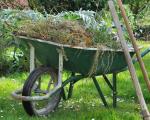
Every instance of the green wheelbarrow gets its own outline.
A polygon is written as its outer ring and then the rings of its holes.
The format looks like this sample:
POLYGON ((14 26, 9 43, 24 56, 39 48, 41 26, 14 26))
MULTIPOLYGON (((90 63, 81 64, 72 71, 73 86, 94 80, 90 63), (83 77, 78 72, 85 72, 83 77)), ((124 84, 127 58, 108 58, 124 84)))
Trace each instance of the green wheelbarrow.
MULTIPOLYGON (((27 79, 22 89, 11 93, 14 98, 22 101, 25 110, 30 116, 35 115, 40 116, 47 115, 54 110, 58 105, 61 99, 61 98, 65 99, 71 98, 73 90, 74 84, 80 80, 84 78, 91 77, 97 89, 104 106, 108 107, 108 104, 100 87, 96 79, 96 76, 102 76, 112 91, 113 95, 113 107, 116 107, 117 101, 117 92, 116 83, 117 73, 127 70, 127 65, 124 54, 122 50, 117 50, 107 49, 99 50, 96 48, 90 48, 76 47, 68 45, 64 45, 48 41, 45 41, 38 39, 21 36, 17 37, 22 44, 27 44, 30 48, 30 74, 27 79), (71 71, 71 76, 66 79, 67 80, 62 81, 62 74, 63 70, 71 71), (39 68, 35 68, 35 58, 42 64, 39 68), (66 94, 64 88, 68 84, 70 84, 68 94, 66 94), (107 74, 112 74, 112 82, 108 79, 107 74)), ((150 49, 146 49, 141 55, 142 57, 149 53, 150 49)), ((134 50, 130 47, 130 54, 132 59, 135 53, 134 50)), ((136 62, 136 59, 133 59, 134 63, 136 62)))

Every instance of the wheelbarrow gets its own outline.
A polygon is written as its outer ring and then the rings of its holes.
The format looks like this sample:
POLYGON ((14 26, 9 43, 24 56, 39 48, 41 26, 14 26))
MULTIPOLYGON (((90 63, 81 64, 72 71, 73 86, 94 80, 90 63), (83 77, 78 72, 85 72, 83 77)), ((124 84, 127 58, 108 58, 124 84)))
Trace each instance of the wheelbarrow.
MULTIPOLYGON (((112 91, 113 95, 113 107, 116 107, 117 103, 117 88, 116 86, 117 74, 124 71, 128 69, 124 54, 122 50, 105 49, 101 50, 97 48, 90 48, 76 47, 69 45, 65 45, 33 38, 30 38, 22 36, 18 36, 19 41, 23 44, 29 45, 30 49, 30 71, 32 71, 24 84, 23 89, 13 92, 12 95, 14 98, 22 101, 25 110, 30 116, 35 115, 40 116, 47 115, 54 110, 58 105, 61 99, 61 98, 66 99, 71 98, 73 90, 74 84, 80 80, 84 78, 90 77, 93 81, 102 101, 104 106, 108 107, 108 104, 106 100, 99 84, 97 80, 96 81, 96 76, 102 76, 112 91), (64 69, 72 73, 70 77, 63 81, 62 80, 62 73, 64 69), (35 57, 42 65, 42 66, 34 69, 35 57), (64 88, 68 84, 70 84, 68 94, 66 94, 64 88), (112 74, 112 82, 108 79, 107 74, 112 74), (97 53, 99 53, 96 64, 95 63, 97 53), (93 69, 93 71, 90 70, 93 69)), ((133 57, 135 53, 131 47, 130 50, 130 54, 133 59, 134 64, 137 60, 133 57)), ((150 52, 150 48, 144 51, 141 55, 143 57, 150 52)))

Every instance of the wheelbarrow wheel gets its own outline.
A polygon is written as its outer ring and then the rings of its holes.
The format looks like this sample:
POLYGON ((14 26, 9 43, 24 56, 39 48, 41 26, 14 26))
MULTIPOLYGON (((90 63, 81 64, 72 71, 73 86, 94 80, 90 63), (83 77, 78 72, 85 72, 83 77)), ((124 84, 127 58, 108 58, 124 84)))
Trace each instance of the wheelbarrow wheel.
MULTIPOLYGON (((25 96, 41 96, 45 95, 50 91, 54 89, 57 85, 58 81, 58 76, 56 71, 51 68, 45 67, 41 67, 36 69, 35 69, 29 76, 25 83, 23 87, 22 95, 25 96)), ((50 112, 54 111, 60 101, 61 97, 61 90, 60 90, 52 96, 47 100, 37 101, 22 101, 23 106, 26 112, 31 116, 33 115, 42 116, 48 115, 50 112)))

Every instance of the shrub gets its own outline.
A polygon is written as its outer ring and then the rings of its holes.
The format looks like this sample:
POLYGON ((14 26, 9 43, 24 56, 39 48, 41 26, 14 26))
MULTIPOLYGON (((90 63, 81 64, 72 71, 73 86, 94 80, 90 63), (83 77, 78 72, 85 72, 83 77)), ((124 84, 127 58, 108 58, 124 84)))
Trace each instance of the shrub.
POLYGON ((20 25, 24 23, 24 21, 28 20, 28 19, 32 20, 36 20, 42 18, 43 16, 43 15, 37 12, 31 11, 32 10, 24 11, 8 9, 5 9, 0 11, 0 43, 0 71, 4 71, 5 72, 10 70, 8 69, 15 70, 12 68, 17 68, 17 66, 25 66, 25 64, 23 61, 22 65, 20 64, 26 56, 26 55, 22 54, 24 55, 19 54, 22 52, 17 51, 17 53, 11 54, 14 52, 9 51, 8 47, 9 49, 12 45, 13 47, 17 45, 15 41, 15 37, 13 35, 13 31, 16 31, 20 25), (18 63, 16 62, 19 60, 21 60, 18 63), (20 59, 18 58, 22 58, 22 60, 20 59), (18 59, 16 59, 17 57, 18 59))
POLYGON ((138 11, 140 11, 136 18, 137 22, 137 32, 136 30, 137 34, 137 37, 143 40, 150 40, 150 1, 147 5, 146 3, 145 6, 138 11))
POLYGON ((71 1, 67 0, 62 0, 64 1, 58 0, 28 0, 29 4, 29 6, 33 9, 35 9, 41 12, 44 12, 45 9, 48 13, 54 12, 56 13, 66 10, 79 10, 81 8, 84 10, 91 10, 96 11, 96 10, 98 11, 105 7, 105 4, 107 0, 96 1, 94 0, 69 0, 71 1))

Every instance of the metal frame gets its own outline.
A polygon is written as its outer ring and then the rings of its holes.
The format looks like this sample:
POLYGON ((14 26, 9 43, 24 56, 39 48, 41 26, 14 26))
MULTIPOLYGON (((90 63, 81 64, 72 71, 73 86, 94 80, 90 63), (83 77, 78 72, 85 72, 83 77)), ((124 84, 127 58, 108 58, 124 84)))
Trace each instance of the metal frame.
MULTIPOLYGON (((26 101, 37 101, 47 99, 52 96, 56 92, 61 89, 62 91, 62 96, 64 100, 66 100, 72 97, 73 89, 75 83, 84 78, 86 78, 90 76, 80 75, 75 75, 75 73, 72 73, 71 77, 70 77, 66 80, 63 83, 62 81, 63 63, 63 50, 61 49, 58 50, 59 58, 59 63, 58 80, 58 84, 54 90, 48 93, 44 96, 36 96, 32 97, 28 96, 21 96, 22 90, 18 90, 12 93, 12 96, 16 99, 26 101), (68 93, 67 97, 64 88, 69 82, 70 84, 68 93)), ((115 73, 112 73, 112 82, 110 82, 110 81, 106 75, 107 74, 104 74, 102 75, 109 88, 112 90, 113 96, 113 107, 116 107, 117 105, 117 76, 118 72, 115 73)), ((96 75, 92 77, 93 81, 94 84, 97 90, 104 105, 104 106, 108 107, 108 104, 103 93, 99 84, 97 80, 96 79, 96 75)), ((30 49, 30 72, 34 70, 35 66, 35 51, 34 47, 30 44, 29 43, 30 49)), ((142 52, 141 56, 143 57, 150 52, 150 48, 149 48, 142 52)), ((136 58, 132 60, 134 64, 137 60, 136 58)), ((127 68, 126 68, 121 71, 118 71, 121 72, 127 70, 127 68)))
MULTIPOLYGON (((87 78, 89 76, 76 75, 78 76, 72 75, 70 78, 63 82, 62 87, 63 85, 62 90, 62 96, 64 100, 70 99, 72 95, 74 84, 79 81, 79 80, 83 78, 87 78), (64 88, 69 82, 70 84, 68 94, 66 95, 64 88)), ((113 73, 112 76, 112 84, 105 74, 103 75, 102 75, 105 81, 109 87, 112 91, 113 95, 113 107, 115 108, 117 105, 117 81, 116 83, 117 77, 117 73, 113 73)), ((104 106, 107 107, 108 107, 108 104, 103 93, 99 84, 95 76, 93 76, 92 79, 95 86, 97 90, 102 101, 104 106)))
POLYGON ((100 96, 103 103, 105 107, 108 107, 108 103, 107 103, 102 91, 99 84, 98 83, 95 77, 92 77, 94 83, 96 88, 97 88, 97 90, 100 96))
MULTIPOLYGON (((14 97, 16 99, 26 101, 39 101, 43 100, 48 99, 59 90, 61 89, 62 85, 62 81, 63 65, 63 52, 62 50, 58 50, 59 56, 59 64, 58 79, 58 83, 56 87, 51 91, 44 96, 36 96, 30 97, 32 96, 23 96, 21 95, 22 91, 22 89, 20 90, 18 90, 12 93, 12 97, 14 97)), ((30 58, 31 56, 30 61, 30 71, 34 68, 32 67, 36 67, 34 66, 34 62, 35 56, 34 58, 35 54, 34 47, 32 46, 30 46, 30 58)))
POLYGON ((29 44, 30 50, 30 74, 35 68, 35 48, 31 45, 33 44, 29 44))

